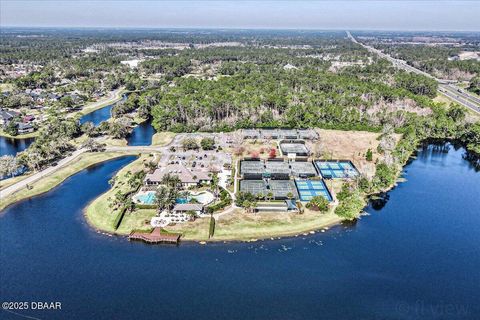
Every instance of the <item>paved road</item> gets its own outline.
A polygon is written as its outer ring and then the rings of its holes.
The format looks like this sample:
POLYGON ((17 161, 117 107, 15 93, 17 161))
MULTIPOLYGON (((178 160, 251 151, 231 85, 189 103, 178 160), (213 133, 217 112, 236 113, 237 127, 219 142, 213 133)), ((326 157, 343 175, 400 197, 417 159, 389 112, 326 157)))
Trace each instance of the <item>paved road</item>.
POLYGON ((396 67, 413 73, 420 74, 435 80, 439 83, 438 91, 457 103, 466 107, 480 114, 480 99, 474 95, 473 95, 453 84, 457 81, 443 79, 439 79, 423 71, 408 65, 405 61, 394 58, 371 46, 366 45, 356 40, 348 30, 347 35, 351 41, 360 45, 367 49, 369 51, 376 54, 381 57, 388 60, 396 67))
MULTIPOLYGON (((189 151, 183 151, 179 150, 175 152, 170 151, 170 146, 179 146, 184 137, 197 135, 212 135, 207 133, 205 134, 177 134, 171 142, 164 146, 116 146, 106 147, 105 152, 151 153, 158 152, 162 154, 161 162, 166 163, 172 155, 178 157, 183 157, 188 158, 192 156, 199 155, 199 152, 191 150, 189 151)), ((88 151, 85 149, 79 149, 72 153, 72 155, 60 160, 56 166, 47 168, 32 175, 0 191, 0 198, 6 197, 32 184, 45 176, 50 175, 69 164, 82 154, 88 151)), ((223 163, 227 161, 230 156, 225 153, 218 153, 214 151, 202 151, 200 155, 208 154, 208 159, 215 157, 223 163)))
POLYGON ((20 190, 44 177, 49 175, 64 167, 68 164, 86 151, 85 149, 79 149, 72 153, 72 155, 63 159, 58 162, 57 166, 47 168, 32 175, 27 178, 20 181, 0 191, 0 198, 6 197, 20 190))

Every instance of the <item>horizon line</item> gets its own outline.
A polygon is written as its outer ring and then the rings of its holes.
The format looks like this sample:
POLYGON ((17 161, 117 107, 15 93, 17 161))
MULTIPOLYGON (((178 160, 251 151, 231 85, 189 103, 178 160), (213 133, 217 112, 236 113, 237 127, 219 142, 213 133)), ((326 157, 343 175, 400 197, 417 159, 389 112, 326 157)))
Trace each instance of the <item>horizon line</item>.
POLYGON ((217 26, 213 27, 205 26, 160 26, 156 27, 140 26, 57 26, 53 25, 49 26, 40 26, 34 25, 30 26, 22 25, 1 25, 0 32, 1 34, 3 29, 7 28, 10 29, 20 29, 24 28, 39 29, 84 29, 97 30, 101 29, 106 30, 233 30, 266 30, 264 31, 273 30, 278 31, 282 30, 289 31, 350 31, 348 30, 357 31, 388 31, 411 32, 480 32, 480 29, 420 29, 406 29, 374 28, 327 28, 306 28, 284 27, 227 27, 217 26))

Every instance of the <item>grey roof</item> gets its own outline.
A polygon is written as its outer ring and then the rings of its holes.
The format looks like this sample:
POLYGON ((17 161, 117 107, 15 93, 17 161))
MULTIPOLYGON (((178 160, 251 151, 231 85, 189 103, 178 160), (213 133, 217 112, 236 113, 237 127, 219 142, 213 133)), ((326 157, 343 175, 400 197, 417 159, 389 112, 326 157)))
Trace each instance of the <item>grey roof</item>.
POLYGON ((266 138, 275 137, 279 137, 279 130, 275 129, 266 129, 262 130, 262 136, 266 138))
POLYGON ((283 130, 280 130, 280 134, 282 138, 297 137, 298 135, 297 130, 291 129, 287 129, 283 130))
POLYGON ((260 135, 260 134, 259 130, 251 129, 243 129, 242 132, 244 138, 250 138, 259 137, 260 135))
POLYGON ((5 120, 9 120, 15 117, 20 115, 20 113, 18 112, 6 109, 0 109, 0 118, 3 118, 5 120))
POLYGON ((318 134, 315 130, 311 129, 299 129, 298 132, 299 138, 306 139, 314 139, 318 138, 318 134))
POLYGON ((203 206, 202 204, 190 203, 187 203, 183 204, 176 204, 174 208, 173 207, 173 211, 199 211, 203 210, 203 206))
POLYGON ((18 123, 17 128, 20 130, 25 130, 33 128, 33 126, 31 124, 27 123, 18 123))
POLYGON ((242 134, 244 138, 259 138, 263 139, 270 138, 274 137, 280 139, 315 139, 319 137, 316 131, 312 129, 243 129, 242 134))

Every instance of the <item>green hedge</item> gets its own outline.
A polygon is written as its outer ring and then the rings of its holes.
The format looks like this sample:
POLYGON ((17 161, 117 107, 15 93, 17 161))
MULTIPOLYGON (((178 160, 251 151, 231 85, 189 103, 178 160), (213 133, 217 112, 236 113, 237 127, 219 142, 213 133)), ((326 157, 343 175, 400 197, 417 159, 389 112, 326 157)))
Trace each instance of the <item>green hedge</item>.
POLYGON ((142 229, 135 229, 131 230, 131 233, 135 232, 144 233, 150 233, 155 229, 152 227, 148 227, 150 228, 142 229))
POLYGON ((209 238, 213 237, 215 229, 215 218, 211 217, 210 219, 209 234, 209 238))
POLYGON ((140 209, 154 209, 158 207, 154 204, 140 204, 136 203, 135 206, 135 208, 140 209))
POLYGON ((124 206, 117 215, 113 223, 113 226, 114 230, 117 230, 121 223, 123 219, 126 209, 124 206))

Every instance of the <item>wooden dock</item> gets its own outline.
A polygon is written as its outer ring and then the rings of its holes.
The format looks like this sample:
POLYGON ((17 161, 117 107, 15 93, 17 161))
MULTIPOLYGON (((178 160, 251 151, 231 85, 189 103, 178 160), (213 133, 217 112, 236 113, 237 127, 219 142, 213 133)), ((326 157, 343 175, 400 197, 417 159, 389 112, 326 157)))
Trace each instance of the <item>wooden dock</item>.
POLYGON ((179 240, 180 240, 181 234, 171 233, 165 233, 161 231, 161 228, 156 227, 151 233, 137 232, 138 231, 133 232, 128 236, 129 240, 138 240, 143 241, 147 243, 153 244, 164 243, 174 244, 178 244, 179 240))

